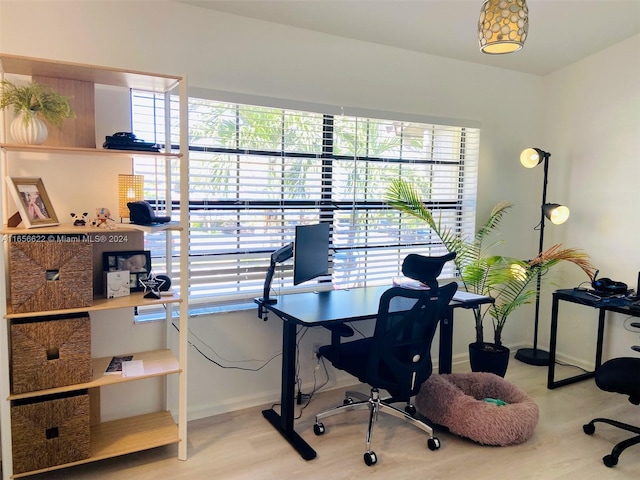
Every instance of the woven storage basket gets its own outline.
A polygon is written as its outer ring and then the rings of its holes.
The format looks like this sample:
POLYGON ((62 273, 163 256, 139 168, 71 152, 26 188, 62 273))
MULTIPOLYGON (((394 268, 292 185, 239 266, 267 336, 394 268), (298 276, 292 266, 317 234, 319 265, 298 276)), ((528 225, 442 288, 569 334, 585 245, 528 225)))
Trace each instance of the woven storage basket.
POLYGON ((11 370, 12 392, 16 394, 87 382, 92 380, 91 353, 91 329, 89 315, 85 314, 52 316, 33 319, 13 320, 10 328, 11 340, 11 370))
POLYGON ((13 445, 13 471, 17 474, 81 460, 89 457, 91 453, 90 442, 90 405, 87 390, 62 395, 43 397, 26 401, 14 401, 11 410, 11 425, 13 445))
POLYGON ((93 301, 93 246, 91 242, 84 241, 79 236, 77 241, 35 241, 52 236, 21 235, 12 237, 10 248, 10 288, 11 306, 14 313, 21 313, 91 306, 93 301), (17 242, 13 237, 22 240, 17 242))

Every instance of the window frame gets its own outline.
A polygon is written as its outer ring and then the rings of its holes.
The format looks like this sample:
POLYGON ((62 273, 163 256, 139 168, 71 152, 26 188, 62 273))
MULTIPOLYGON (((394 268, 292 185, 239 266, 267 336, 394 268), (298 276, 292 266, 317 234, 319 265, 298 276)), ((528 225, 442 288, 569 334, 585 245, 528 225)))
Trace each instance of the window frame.
MULTIPOLYGON (((420 162, 363 155, 358 155, 356 144, 353 155, 335 154, 334 122, 336 117, 344 118, 344 108, 338 116, 335 112, 327 113, 328 108, 318 108, 315 113, 323 117, 322 146, 321 154, 278 151, 266 149, 245 149, 238 145, 234 148, 191 145, 191 131, 189 150, 192 159, 200 153, 225 155, 263 157, 294 157, 316 159, 321 162, 321 175, 322 181, 320 200, 215 200, 189 200, 190 211, 200 208, 204 209, 237 210, 239 201, 244 209, 278 209, 282 210, 312 208, 318 211, 318 221, 331 221, 332 259, 349 249, 334 242, 336 213, 341 211, 368 212, 390 210, 383 200, 359 202, 349 201, 337 201, 332 198, 332 190, 335 180, 333 173, 336 162, 391 162, 398 160, 398 164, 416 163, 420 162)), ((446 202, 438 200, 427 200, 424 204, 439 211, 453 210, 458 211, 466 210, 457 217, 469 216, 469 210, 473 213, 465 222, 465 227, 460 230, 461 235, 473 234, 475 226, 475 207, 477 195, 477 168, 480 130, 477 125, 448 121, 444 125, 434 124, 438 128, 456 123, 463 124, 447 128, 461 129, 461 136, 472 129, 477 137, 471 165, 472 174, 468 179, 464 176, 458 183, 458 191, 472 190, 471 199, 466 198, 469 194, 459 193, 456 198, 446 202)), ((291 286, 292 267, 289 262, 277 268, 272 287, 277 295, 315 289, 339 287, 331 282, 331 278, 323 277, 316 283, 295 287, 291 286)), ((424 249, 433 250, 433 255, 446 253, 439 241, 430 240, 425 242, 414 242, 410 245, 404 245, 399 240, 397 244, 367 248, 373 250, 387 248, 397 260, 397 272, 399 276, 401 257, 409 253, 424 253, 424 249)), ((214 299, 190 298, 190 304, 207 306, 250 302, 253 297, 261 296, 262 286, 257 286, 248 293, 221 296, 214 299)), ((254 263, 253 269, 266 273, 270 253, 281 245, 274 245, 269 248, 257 249, 238 254, 238 265, 243 258, 261 257, 263 261, 254 263)), ((163 128, 154 128, 153 132, 136 129, 135 114, 135 93, 132 89, 132 125, 135 134, 147 141, 154 141, 164 147, 163 128)), ((396 118, 407 118, 406 123, 425 123, 425 117, 366 111, 374 116, 362 120, 392 119, 384 121, 401 121, 396 118)), ((168 203, 157 195, 147 199, 159 209, 165 209, 168 203)), ((469 167, 469 160, 466 156, 466 148, 463 144, 459 149, 464 152, 465 157, 459 161, 462 170, 469 167)), ((164 118, 164 100, 160 101, 158 118, 164 118)), ((370 282, 366 280, 342 288, 380 283, 370 282)), ((288 111, 288 106, 278 107, 260 105, 256 108, 276 108, 288 111)), ((282 244, 294 240, 289 234, 282 237, 282 244)), ((443 272, 446 276, 453 277, 458 273, 449 269, 443 272)), ((178 202, 171 201, 171 211, 177 212, 178 202)), ((443 164, 434 160, 421 162, 426 164, 443 164)), ((240 106, 249 106, 253 103, 237 103, 240 106)), ((236 103, 219 98, 219 102, 236 103)), ((173 115, 169 115, 165 121, 172 121, 173 115)), ((190 255, 190 270, 194 256, 190 255)), ((190 282, 190 297, 193 290, 190 282)), ((174 144, 172 148, 180 148, 174 144)))

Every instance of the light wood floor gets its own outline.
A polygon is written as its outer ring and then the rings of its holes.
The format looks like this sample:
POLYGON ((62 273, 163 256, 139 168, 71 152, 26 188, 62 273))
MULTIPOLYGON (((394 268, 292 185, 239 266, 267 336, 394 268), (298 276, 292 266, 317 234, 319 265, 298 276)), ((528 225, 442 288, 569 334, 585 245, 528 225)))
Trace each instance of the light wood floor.
MULTIPOLYGON (((437 451, 429 451, 422 431, 396 419, 382 416, 374 432, 373 447, 380 459, 374 467, 366 467, 362 459, 367 412, 354 412, 326 419, 326 435, 317 438, 312 432, 313 414, 342 401, 342 391, 331 391, 318 394, 297 423, 297 430, 319 453, 313 461, 303 461, 262 417, 259 407, 190 422, 189 427, 189 458, 185 463, 176 459, 176 446, 165 447, 91 464, 29 477, 35 480, 116 480, 253 479, 257 480, 304 479, 453 479, 581 479, 640 479, 640 446, 632 447, 623 454, 618 465, 611 469, 604 466, 601 459, 615 443, 632 435, 603 424, 597 425, 595 435, 586 436, 581 426, 593 417, 604 416, 640 425, 640 408, 629 403, 624 396, 600 391, 591 379, 553 390, 546 390, 546 368, 525 365, 512 358, 506 378, 532 396, 540 407, 540 422, 533 437, 523 444, 509 447, 489 447, 480 445, 444 432, 436 432, 443 446, 437 451)), ((454 371, 469 371, 463 366, 457 366, 454 371)))

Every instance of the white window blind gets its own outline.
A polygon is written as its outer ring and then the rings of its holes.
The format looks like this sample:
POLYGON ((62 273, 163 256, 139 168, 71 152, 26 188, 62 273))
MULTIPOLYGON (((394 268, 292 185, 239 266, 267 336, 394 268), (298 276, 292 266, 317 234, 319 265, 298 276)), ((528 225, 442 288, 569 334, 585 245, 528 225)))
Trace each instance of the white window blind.
MULTIPOLYGON (((294 239, 295 225, 328 222, 331 227, 331 276, 317 281, 332 283, 335 289, 389 283, 391 278, 400 274, 400 264, 407 254, 441 255, 447 252, 425 223, 403 216, 383 202, 390 180, 399 177, 409 180, 420 189, 429 208, 448 225, 466 237, 473 237, 475 218, 479 129, 316 113, 189 98, 189 138, 190 160, 189 183, 189 294, 193 303, 245 301, 261 294, 270 253, 294 239)), ((145 140, 164 144, 164 100, 149 93, 134 91, 132 96, 134 134, 145 140)), ((177 217, 177 171, 166 175, 165 165, 157 165, 154 161, 136 158, 135 173, 145 174, 147 199, 161 208, 169 207, 177 217)), ((278 294, 318 286, 315 282, 294 287, 292 283, 292 261, 277 268, 271 288, 278 294)), ((163 256, 166 250, 164 244, 150 245, 154 256, 163 256)), ((452 263, 442 276, 455 275, 452 263)), ((173 123, 177 121, 175 112, 168 115, 173 123)))

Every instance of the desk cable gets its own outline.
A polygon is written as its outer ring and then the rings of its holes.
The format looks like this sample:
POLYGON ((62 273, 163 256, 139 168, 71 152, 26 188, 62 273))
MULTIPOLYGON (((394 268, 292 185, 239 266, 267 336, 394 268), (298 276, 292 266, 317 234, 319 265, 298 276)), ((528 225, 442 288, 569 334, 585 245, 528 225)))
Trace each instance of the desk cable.
MULTIPOLYGON (((274 354, 266 361, 257 359, 238 360, 234 361, 226 359, 220 355, 209 345, 196 335, 189 328, 189 334, 191 335, 215 354, 219 358, 226 362, 233 363, 242 363, 260 361, 264 362, 261 366, 253 368, 249 367, 244 367, 229 365, 225 365, 215 360, 205 353, 195 344, 190 340, 188 340, 188 344, 196 350, 202 357, 219 367, 225 369, 232 369, 252 372, 256 372, 261 370, 267 366, 271 362, 278 357, 282 355, 282 352, 278 352, 274 354)), ((179 332, 179 327, 172 321, 172 326, 179 332)))

